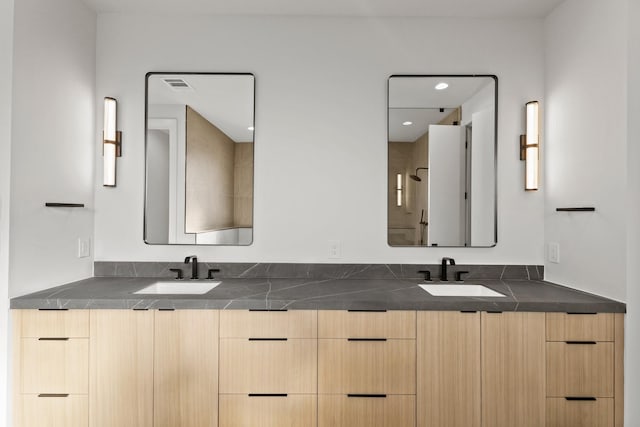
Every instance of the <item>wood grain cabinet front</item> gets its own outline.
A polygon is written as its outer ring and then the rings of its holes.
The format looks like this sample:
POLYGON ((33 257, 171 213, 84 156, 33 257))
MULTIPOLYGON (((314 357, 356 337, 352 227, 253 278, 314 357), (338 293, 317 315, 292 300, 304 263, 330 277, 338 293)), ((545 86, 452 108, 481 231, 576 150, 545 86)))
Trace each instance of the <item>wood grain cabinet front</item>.
POLYGON ((323 427, 415 427, 415 395, 318 395, 318 426, 323 427))
POLYGON ((303 394, 295 395, 290 394, 274 395, 255 394, 249 395, 230 395, 220 394, 220 410, 219 427, 226 427, 315 427, 317 423, 317 402, 316 395, 307 395, 303 394))
POLYGON ((79 427, 88 425, 89 359, 89 310, 12 310, 13 329, 14 415, 13 426, 18 427, 59 427, 65 426, 79 427))
POLYGON ((614 423, 614 403, 612 398, 547 398, 547 427, 613 427, 614 423))

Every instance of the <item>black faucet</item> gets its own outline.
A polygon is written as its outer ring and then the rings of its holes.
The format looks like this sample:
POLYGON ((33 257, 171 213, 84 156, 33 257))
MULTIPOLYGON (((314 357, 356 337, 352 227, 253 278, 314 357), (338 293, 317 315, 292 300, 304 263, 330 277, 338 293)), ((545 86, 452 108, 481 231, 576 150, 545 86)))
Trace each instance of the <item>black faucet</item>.
POLYGON ((195 256, 187 256, 185 259, 184 263, 187 264, 191 261, 192 265, 192 274, 191 279, 193 280, 197 280, 198 278, 198 265, 197 256, 193 255, 195 256))
POLYGON ((441 268, 440 280, 443 281, 448 281, 447 272, 447 262, 449 262, 451 266, 455 265, 455 260, 452 258, 447 257, 443 257, 442 259, 441 268))

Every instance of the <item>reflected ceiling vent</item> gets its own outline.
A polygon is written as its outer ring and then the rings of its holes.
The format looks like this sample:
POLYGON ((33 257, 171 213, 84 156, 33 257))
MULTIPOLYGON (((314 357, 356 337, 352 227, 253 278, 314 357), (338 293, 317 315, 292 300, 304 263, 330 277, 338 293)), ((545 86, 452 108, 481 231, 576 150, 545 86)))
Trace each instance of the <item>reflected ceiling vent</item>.
POLYGON ((164 78, 163 80, 172 90, 177 91, 192 91, 193 89, 186 81, 181 78, 164 78))

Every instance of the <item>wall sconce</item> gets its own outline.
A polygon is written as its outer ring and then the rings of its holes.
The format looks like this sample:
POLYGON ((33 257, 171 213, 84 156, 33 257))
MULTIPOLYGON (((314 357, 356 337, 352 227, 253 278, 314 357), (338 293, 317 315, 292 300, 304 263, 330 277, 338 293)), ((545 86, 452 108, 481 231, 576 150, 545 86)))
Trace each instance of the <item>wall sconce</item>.
POLYGON ((104 100, 104 113, 103 148, 103 186, 116 187, 116 157, 121 157, 121 132, 116 130, 117 102, 114 98, 106 97, 104 100))
POLYGON ((525 191, 537 191, 539 187, 539 104, 537 100, 526 103, 526 134, 520 136, 520 160, 525 161, 525 191))
POLYGON ((401 207, 402 205, 403 182, 403 178, 402 174, 398 173, 397 176, 396 194, 397 202, 397 207, 401 207))

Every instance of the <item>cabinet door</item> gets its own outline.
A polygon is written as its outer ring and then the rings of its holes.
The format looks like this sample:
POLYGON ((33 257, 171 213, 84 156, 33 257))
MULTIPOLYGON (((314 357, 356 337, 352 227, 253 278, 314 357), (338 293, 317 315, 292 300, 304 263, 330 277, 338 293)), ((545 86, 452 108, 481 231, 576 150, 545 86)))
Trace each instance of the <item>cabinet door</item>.
POLYGON ((154 325, 154 427, 212 427, 217 425, 218 415, 218 311, 210 310, 181 310, 177 311, 155 311, 154 325))
POLYGON ((482 339, 482 418, 484 427, 539 427, 545 425, 545 313, 525 313, 511 312, 509 313, 481 313, 482 339))
POLYGON ((153 415, 153 311, 115 310, 92 310, 90 318, 90 350, 91 356, 90 367, 90 427, 120 427, 124 426, 151 427, 153 415))
POLYGON ((318 400, 318 427, 415 427, 415 395, 319 395, 318 400))
POLYGON ((420 311, 417 316, 417 426, 479 427, 481 419, 480 336, 480 313, 473 313, 420 311))
POLYGON ((299 394, 295 395, 279 395, 281 396, 235 394, 231 395, 220 394, 220 427, 315 427, 317 418, 317 400, 316 395, 299 394))
POLYGON ((88 400, 86 395, 71 395, 61 394, 57 395, 35 394, 26 394, 21 396, 20 401, 20 422, 16 424, 25 427, 83 427, 87 426, 88 416, 88 400))

